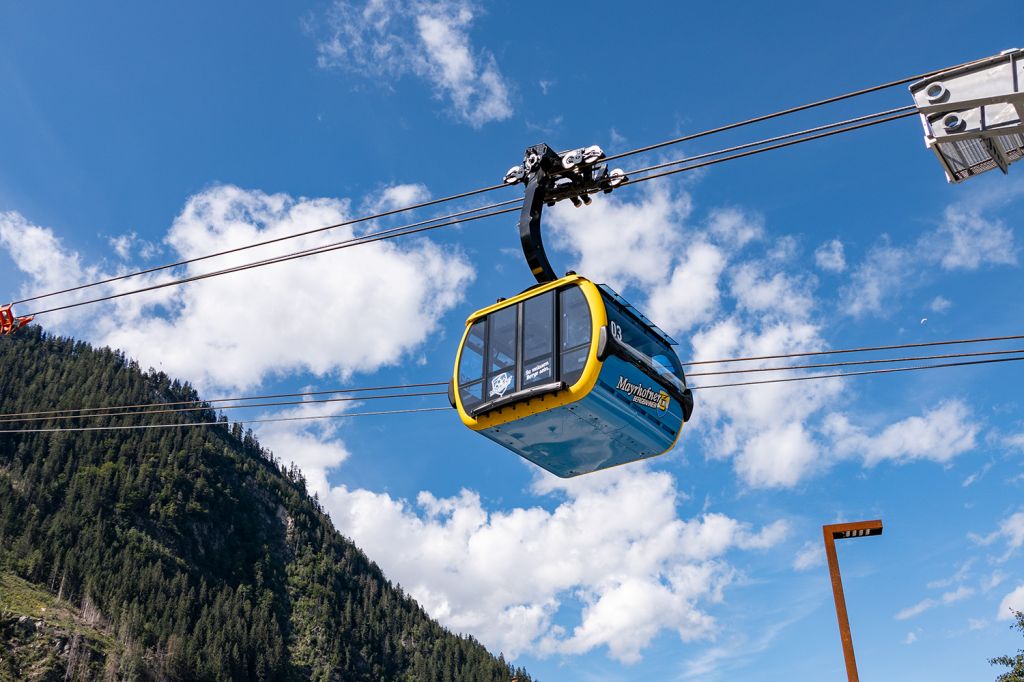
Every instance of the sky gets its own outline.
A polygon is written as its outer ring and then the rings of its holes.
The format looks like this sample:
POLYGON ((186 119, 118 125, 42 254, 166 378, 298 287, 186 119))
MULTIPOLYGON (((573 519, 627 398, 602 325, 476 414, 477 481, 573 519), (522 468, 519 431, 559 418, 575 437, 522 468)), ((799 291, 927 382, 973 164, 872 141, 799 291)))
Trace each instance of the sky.
MULTIPOLYGON (((598 144, 611 153, 1019 47, 1021 17, 988 0, 945 8, 922 2, 804 6, 757 3, 592 3, 583 13, 567 4, 336 0, 310 3, 5 3, 0 15, 0 298, 15 299, 495 184, 528 146, 543 141, 558 149, 598 144)), ((298 464, 336 525, 445 626, 472 635, 543 680, 839 680, 845 673, 819 528, 826 523, 882 518, 885 535, 838 545, 862 678, 960 682, 995 678, 987 658, 1019 649, 1008 609, 1024 607, 1024 440, 1019 365, 1010 364, 697 392, 694 416, 675 450, 659 458, 569 480, 558 479, 463 427, 450 411, 252 425, 279 458, 298 464)), ((677 339, 684 360, 1019 334, 1024 166, 949 186, 914 117, 901 121, 619 190, 581 209, 560 205, 545 212, 544 232, 555 267, 609 283, 677 339)), ((123 349, 142 364, 191 382, 207 397, 446 380, 468 314, 530 285, 512 214, 39 317, 44 329, 123 349)), ((624 170, 912 103, 906 86, 620 161, 624 170)), ((338 229, 182 268, 176 274, 197 274, 519 195, 511 188, 412 214, 338 229)), ((440 395, 400 402, 312 403, 244 417, 313 416, 448 404, 440 395)), ((108 293, 164 280, 159 273, 113 285, 108 293)))

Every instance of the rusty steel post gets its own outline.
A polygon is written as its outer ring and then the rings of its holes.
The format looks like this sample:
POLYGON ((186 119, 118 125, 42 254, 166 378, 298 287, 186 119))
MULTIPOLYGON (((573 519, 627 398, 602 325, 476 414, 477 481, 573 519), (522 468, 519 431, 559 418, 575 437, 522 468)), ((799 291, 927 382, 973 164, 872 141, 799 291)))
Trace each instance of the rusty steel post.
POLYGON ((822 527, 826 554, 833 591, 840 634, 848 678, 848 682, 859 682, 852 638, 835 545, 835 540, 878 535, 882 533, 882 520, 867 521, 827 525, 822 527))

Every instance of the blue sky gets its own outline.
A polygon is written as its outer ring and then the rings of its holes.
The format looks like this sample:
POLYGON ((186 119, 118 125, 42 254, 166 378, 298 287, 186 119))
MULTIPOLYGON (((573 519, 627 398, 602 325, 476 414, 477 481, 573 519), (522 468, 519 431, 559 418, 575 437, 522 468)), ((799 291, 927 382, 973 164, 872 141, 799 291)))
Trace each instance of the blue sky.
MULTIPOLYGON (((180 3, 172 7, 7 4, 0 11, 0 288, 8 299, 325 224, 374 210, 493 184, 537 141, 559 148, 598 144, 613 152, 1020 46, 1020 21, 1001 3, 814 6, 602 3, 582 11, 564 5, 382 0, 374 3, 180 3)), ((842 660, 827 577, 819 552, 822 523, 881 517, 885 536, 839 546, 863 679, 960 680, 995 678, 985 659, 1019 647, 1002 610, 1024 606, 1024 434, 1016 364, 992 366, 698 394, 695 416, 676 451, 653 461, 567 482, 556 481, 442 413, 263 426, 258 435, 280 456, 300 463, 338 526, 443 623, 500 650, 543 680, 842 680, 842 660)), ((614 285, 678 339, 683 359, 1020 333, 1020 216, 1024 178, 994 173, 950 187, 913 118, 600 196, 590 208, 549 210, 545 228, 556 265, 614 285)), ((111 345, 217 395, 446 379, 466 315, 530 284, 511 216, 209 281, 39 320, 48 329, 111 345)), ((650 160, 674 158, 911 103, 903 87, 666 150, 650 160)), ((260 258, 398 223, 394 220, 251 253, 260 258)), ((336 414, 381 406, 308 405, 287 414, 336 414)), ((463 205, 516 197, 512 188, 463 205)), ((445 404, 424 397, 401 406, 445 404)))

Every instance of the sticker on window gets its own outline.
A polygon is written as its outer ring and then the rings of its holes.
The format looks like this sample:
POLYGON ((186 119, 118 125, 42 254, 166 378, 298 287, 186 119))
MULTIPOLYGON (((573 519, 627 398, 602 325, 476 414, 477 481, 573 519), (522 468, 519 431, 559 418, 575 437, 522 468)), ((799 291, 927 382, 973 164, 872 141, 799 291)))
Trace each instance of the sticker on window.
POLYGON ((524 383, 532 382, 541 379, 551 377, 551 365, 550 360, 546 360, 527 369, 524 375, 524 383))
POLYGON ((509 372, 505 372, 495 376, 491 380, 491 385, 490 396, 503 396, 513 381, 513 375, 509 372))

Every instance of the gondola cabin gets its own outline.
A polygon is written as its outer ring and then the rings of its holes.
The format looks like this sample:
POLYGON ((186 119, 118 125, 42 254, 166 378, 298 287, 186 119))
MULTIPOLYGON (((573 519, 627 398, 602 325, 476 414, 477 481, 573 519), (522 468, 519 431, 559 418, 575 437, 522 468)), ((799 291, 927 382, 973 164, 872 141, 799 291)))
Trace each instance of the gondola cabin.
POLYGON ((12 304, 0 305, 0 335, 7 335, 12 334, 28 324, 35 318, 31 316, 18 317, 14 315, 12 304))
POLYGON ((538 286, 470 315, 459 349, 449 396, 464 424, 560 477, 570 477, 662 454, 673 447, 692 411, 693 400, 671 340, 606 285, 597 285, 583 277, 573 274, 538 286))

